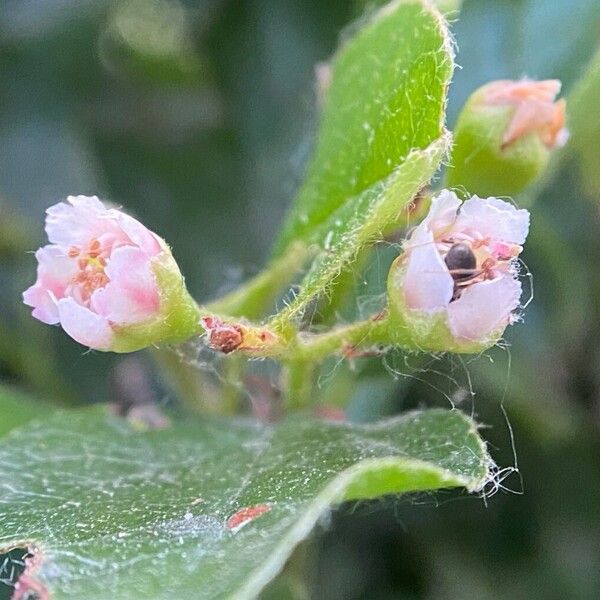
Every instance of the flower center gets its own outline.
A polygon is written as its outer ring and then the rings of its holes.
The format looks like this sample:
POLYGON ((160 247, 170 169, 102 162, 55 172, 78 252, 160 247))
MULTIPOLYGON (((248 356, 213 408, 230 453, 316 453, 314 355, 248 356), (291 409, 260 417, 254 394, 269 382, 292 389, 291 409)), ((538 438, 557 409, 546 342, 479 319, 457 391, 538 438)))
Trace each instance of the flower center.
POLYGON ((444 258, 448 270, 454 281, 453 301, 459 298, 466 287, 485 280, 490 280, 496 277, 498 268, 503 268, 502 264, 510 261, 510 259, 494 258, 486 249, 486 243, 476 239, 472 244, 465 242, 452 243, 444 258))
POLYGON ((464 243, 455 243, 449 250, 444 259, 449 271, 455 282, 464 280, 472 277, 477 265, 477 260, 475 255, 468 244, 464 243))
POLYGON ((70 258, 77 259, 77 263, 79 270, 73 278, 71 283, 76 286, 82 301, 87 303, 94 291, 104 287, 110 281, 104 270, 107 263, 100 241, 97 239, 92 239, 86 251, 76 246, 69 248, 68 255, 70 258))

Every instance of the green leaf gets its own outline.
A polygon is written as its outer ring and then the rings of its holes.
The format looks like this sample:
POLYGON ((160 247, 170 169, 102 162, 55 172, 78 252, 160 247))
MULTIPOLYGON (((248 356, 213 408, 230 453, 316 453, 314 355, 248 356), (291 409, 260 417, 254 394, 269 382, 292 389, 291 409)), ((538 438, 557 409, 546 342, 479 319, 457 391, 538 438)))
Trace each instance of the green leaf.
MULTIPOLYGON (((448 14, 454 18, 460 10, 463 0, 433 0, 432 4, 434 4, 444 15, 448 14)), ((376 6, 380 6, 386 4, 386 0, 357 0, 357 4, 362 11, 372 9, 376 6)))
POLYGON ((399 215, 399 207, 405 206, 431 178, 450 146, 450 135, 446 134, 424 150, 411 152, 404 162, 387 178, 341 206, 323 226, 317 228, 315 235, 323 238, 322 246, 301 284, 300 289, 293 301, 289 302, 285 308, 277 314, 271 324, 274 329, 284 329, 289 325, 289 321, 300 314, 314 297, 325 292, 330 284, 366 245, 380 238, 387 225, 395 221, 399 215))
POLYGON ((600 174, 598 168, 600 157, 600 151, 598 147, 598 139, 600 135, 600 123, 597 106, 600 93, 600 48, 591 61, 582 77, 570 95, 568 101, 568 122, 571 134, 570 141, 570 146, 579 156, 584 189, 595 199, 600 198, 600 174))
MULTIPOLYGON (((308 170, 305 184, 300 191, 277 245, 277 253, 283 251, 292 241, 300 239, 312 243, 325 240, 329 230, 321 227, 318 241, 312 231, 322 225, 347 202, 359 197, 370 188, 382 186, 387 178, 417 149, 426 149, 443 134, 446 94, 453 69, 453 54, 449 34, 441 14, 429 4, 416 0, 392 1, 380 10, 351 38, 344 43, 332 60, 331 83, 328 87, 314 156, 308 170)), ((426 182, 433 173, 427 170, 418 178, 426 182)), ((398 197, 398 212, 408 200, 398 197)))
POLYGON ((63 412, 44 422, 33 422, 0 440, 0 546, 8 548, 16 542, 40 549, 39 566, 35 575, 56 600, 63 598, 111 599, 130 598, 253 598, 280 571, 296 545, 308 535, 332 504, 382 495, 460 486, 472 491, 480 490, 488 479, 491 462, 472 422, 459 411, 433 410, 413 413, 373 425, 336 424, 296 418, 270 428, 246 421, 188 420, 164 431, 137 432, 122 421, 96 410, 81 412, 63 412), (268 510, 237 530, 230 519, 243 508, 258 506, 268 510))

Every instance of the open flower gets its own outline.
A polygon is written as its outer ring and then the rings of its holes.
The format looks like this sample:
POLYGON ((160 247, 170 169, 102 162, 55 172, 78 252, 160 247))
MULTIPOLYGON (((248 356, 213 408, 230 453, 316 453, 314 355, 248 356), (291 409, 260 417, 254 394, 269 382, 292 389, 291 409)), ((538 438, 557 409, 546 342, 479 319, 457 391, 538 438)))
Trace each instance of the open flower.
POLYGON ((393 264, 389 280, 390 310, 395 313, 404 327, 410 327, 414 342, 425 350, 470 352, 480 350, 496 342, 502 335, 507 325, 513 321, 520 302, 522 288, 518 278, 518 258, 529 229, 529 213, 497 198, 484 199, 474 196, 462 204, 454 193, 444 190, 433 200, 429 214, 407 240, 405 251, 393 264))
POLYGON ((516 195, 531 184, 543 173, 552 151, 565 144, 568 138, 566 126, 566 103, 564 99, 556 100, 562 86, 559 80, 536 81, 528 79, 516 80, 499 80, 486 84, 473 93, 462 110, 455 129, 455 142, 452 153, 452 163, 448 173, 447 183, 449 187, 468 190, 471 194, 486 195, 516 195))
POLYGON ((37 282, 23 293, 24 303, 33 307, 32 315, 47 324, 60 324, 69 335, 82 344, 98 350, 132 351, 160 341, 168 341, 188 337, 198 325, 197 308, 187 292, 182 277, 166 243, 135 219, 114 208, 107 208, 97 197, 69 196, 66 203, 59 203, 47 209, 46 230, 50 243, 35 252, 38 263, 37 282))

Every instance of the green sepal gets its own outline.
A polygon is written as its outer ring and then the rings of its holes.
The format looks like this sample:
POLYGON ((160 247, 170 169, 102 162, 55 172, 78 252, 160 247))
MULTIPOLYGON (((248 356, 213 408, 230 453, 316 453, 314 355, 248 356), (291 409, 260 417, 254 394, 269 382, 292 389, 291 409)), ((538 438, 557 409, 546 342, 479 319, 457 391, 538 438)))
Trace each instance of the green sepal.
POLYGON ((502 141, 514 114, 514 106, 486 105, 482 100, 486 86, 480 88, 469 98, 460 115, 454 133, 454 145, 451 156, 451 162, 447 172, 446 186, 455 189, 462 195, 495 196, 513 196, 521 192, 541 175, 547 164, 551 153, 536 132, 529 133, 506 145, 502 141))
POLYGON ((410 350, 430 352, 448 352, 464 354, 477 354, 495 345, 503 335, 505 326, 499 328, 481 341, 457 340, 453 335, 449 327, 446 310, 442 310, 434 312, 412 309, 406 305, 403 286, 406 270, 405 256, 401 255, 392 263, 388 276, 387 286, 388 296, 387 334, 389 343, 410 350))
POLYGON ((160 294, 160 307, 158 315, 144 322, 131 325, 119 326, 114 328, 114 341, 110 351, 121 353, 132 352, 155 344, 181 342, 203 331, 200 322, 200 309, 187 290, 184 278, 166 243, 161 240, 163 251, 152 260, 152 269, 157 281, 160 294))

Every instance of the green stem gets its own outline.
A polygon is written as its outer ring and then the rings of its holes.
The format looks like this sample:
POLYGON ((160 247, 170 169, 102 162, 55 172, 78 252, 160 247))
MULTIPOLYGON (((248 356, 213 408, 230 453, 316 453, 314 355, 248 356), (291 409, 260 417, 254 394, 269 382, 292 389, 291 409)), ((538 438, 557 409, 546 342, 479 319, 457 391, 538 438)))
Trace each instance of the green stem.
POLYGON ((285 369, 286 405, 288 409, 299 409, 304 408, 312 404, 312 400, 315 368, 319 361, 328 356, 335 354, 351 355, 355 353, 358 355, 370 346, 408 344, 409 340, 400 337, 397 333, 390 335, 390 318, 387 312, 377 318, 359 322, 333 329, 323 334, 300 334, 288 345, 283 345, 280 351, 280 355, 284 360, 285 369))
POLYGON ((295 243, 280 257, 274 260, 259 274, 235 290, 211 303, 206 307, 208 311, 236 316, 243 316, 249 319, 258 319, 269 309, 270 305, 281 291, 293 278, 295 274, 299 271, 310 256, 310 250, 302 243, 295 243))
MULTIPOLYGON (((190 297, 188 302, 180 303, 187 309, 178 311, 170 318, 177 321, 169 325, 169 329, 176 332, 177 339, 202 335, 201 317, 209 314, 213 316, 219 315, 221 321, 234 323, 239 316, 258 320, 268 309, 269 305, 307 260, 309 251, 304 244, 293 244, 285 254, 268 265, 266 269, 238 289, 206 306, 199 306, 190 297)), ((241 356, 230 357, 225 366, 227 382, 222 391, 222 396, 216 400, 213 387, 195 367, 183 363, 171 348, 164 347, 153 350, 152 354, 160 369, 183 402, 191 410, 225 413, 229 414, 235 412, 239 406, 239 382, 243 379, 245 362, 241 356)))
POLYGON ((272 358, 283 362, 290 361, 316 362, 330 355, 341 353, 350 355, 361 352, 361 348, 377 345, 391 345, 404 347, 410 350, 416 349, 410 337, 410 328, 399 327, 389 312, 385 311, 374 317, 345 326, 337 327, 323 334, 316 334, 301 332, 289 327, 282 331, 275 331, 266 326, 256 325, 244 321, 236 323, 235 319, 230 319, 220 325, 224 328, 240 331, 242 341, 237 348, 238 352, 257 358, 272 358))
POLYGON ((164 378, 186 408, 191 412, 197 413, 214 412, 220 406, 220 399, 217 390, 198 368, 183 361, 174 349, 170 346, 150 347, 150 353, 164 378))
POLYGON ((229 415, 236 414, 240 406, 242 383, 245 375, 246 361, 241 355, 234 355, 229 357, 224 362, 223 368, 224 370, 223 374, 224 380, 222 398, 222 412, 229 415))
POLYGON ((381 318, 357 322, 349 325, 335 328, 324 334, 316 334, 300 335, 296 344, 290 348, 289 355, 294 358, 302 360, 318 361, 330 355, 340 353, 349 353, 362 347, 379 344, 386 344, 390 342, 388 331, 388 318, 386 314, 381 318))
POLYGON ((286 361, 283 374, 284 379, 285 397, 285 405, 288 410, 296 410, 304 408, 308 406, 312 403, 315 363, 299 359, 286 361))

